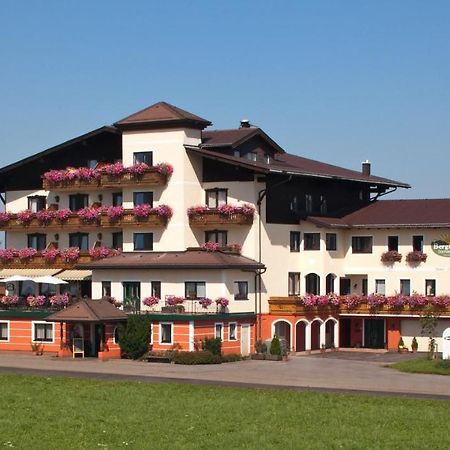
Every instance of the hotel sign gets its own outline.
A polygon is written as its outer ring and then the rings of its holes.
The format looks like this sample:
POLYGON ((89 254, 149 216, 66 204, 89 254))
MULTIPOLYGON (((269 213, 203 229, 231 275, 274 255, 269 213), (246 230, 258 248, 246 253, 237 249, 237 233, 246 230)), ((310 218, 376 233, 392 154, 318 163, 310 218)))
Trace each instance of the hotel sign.
POLYGON ((435 253, 440 256, 446 257, 450 257, 450 239, 447 238, 443 239, 435 240, 431 242, 431 247, 434 252, 435 253))

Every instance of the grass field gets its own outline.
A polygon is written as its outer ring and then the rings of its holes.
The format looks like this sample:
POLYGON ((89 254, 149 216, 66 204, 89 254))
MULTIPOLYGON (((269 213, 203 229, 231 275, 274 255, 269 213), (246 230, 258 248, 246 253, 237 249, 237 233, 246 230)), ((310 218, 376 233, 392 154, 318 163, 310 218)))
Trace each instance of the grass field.
POLYGON ((245 389, 167 384, 149 384, 130 382, 116 382, 9 375, 0 375, 0 448, 44 449, 185 448, 303 448, 371 448, 450 449, 450 438, 447 432, 450 407, 449 401, 416 400, 390 397, 377 397, 298 392, 282 390, 245 389))
MULTIPOLYGON (((450 361, 444 361, 436 359, 432 360, 423 357, 419 358, 397 363, 387 366, 404 372, 415 373, 435 374, 440 375, 446 375, 450 376, 450 361)), ((450 384, 449 387, 450 390, 450 384)))

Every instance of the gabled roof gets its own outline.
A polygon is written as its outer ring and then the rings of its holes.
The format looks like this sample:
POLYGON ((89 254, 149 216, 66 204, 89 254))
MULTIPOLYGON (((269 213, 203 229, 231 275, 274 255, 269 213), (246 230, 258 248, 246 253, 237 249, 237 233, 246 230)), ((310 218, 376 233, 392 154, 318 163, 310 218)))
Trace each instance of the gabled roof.
POLYGON ((208 148, 191 146, 185 145, 187 149, 209 159, 213 159, 253 170, 256 172, 269 173, 275 173, 333 179, 346 180, 386 186, 410 188, 409 184, 372 175, 365 175, 361 172, 356 171, 325 163, 291 154, 287 153, 277 154, 275 159, 271 159, 270 164, 260 161, 251 161, 243 158, 226 155, 208 148))
POLYGON ((211 124, 211 122, 196 115, 170 104, 166 102, 158 102, 142 110, 132 114, 118 121, 114 125, 122 129, 136 129, 163 128, 183 126, 189 126, 195 128, 203 129, 211 124))
POLYGON ((113 322, 122 321, 127 319, 128 315, 106 300, 100 300, 82 299, 76 303, 47 317, 45 321, 58 322, 113 322))
POLYGON ((202 142, 201 147, 206 148, 229 147, 234 148, 240 145, 246 141, 256 136, 260 137, 275 149, 275 152, 284 153, 284 150, 260 128, 254 127, 245 128, 217 130, 210 130, 202 132, 202 142))
POLYGON ((308 217, 307 220, 317 225, 332 228, 418 228, 433 227, 437 228, 450 227, 450 199, 409 199, 407 200, 382 200, 376 201, 360 209, 341 218, 312 217, 308 217))
POLYGON ((245 269, 251 270, 264 268, 264 265, 254 260, 235 253, 231 253, 219 251, 211 252, 195 249, 189 249, 185 251, 161 252, 137 252, 123 253, 113 257, 78 265, 79 268, 102 269, 177 269, 245 269))

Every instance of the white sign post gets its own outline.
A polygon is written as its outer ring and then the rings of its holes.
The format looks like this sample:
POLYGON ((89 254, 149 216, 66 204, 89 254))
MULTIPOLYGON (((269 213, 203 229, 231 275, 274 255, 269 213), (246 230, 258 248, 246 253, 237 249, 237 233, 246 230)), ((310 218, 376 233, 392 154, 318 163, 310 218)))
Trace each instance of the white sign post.
POLYGON ((450 359, 450 328, 448 328, 444 330, 443 335, 443 350, 442 357, 445 361, 445 359, 450 359))

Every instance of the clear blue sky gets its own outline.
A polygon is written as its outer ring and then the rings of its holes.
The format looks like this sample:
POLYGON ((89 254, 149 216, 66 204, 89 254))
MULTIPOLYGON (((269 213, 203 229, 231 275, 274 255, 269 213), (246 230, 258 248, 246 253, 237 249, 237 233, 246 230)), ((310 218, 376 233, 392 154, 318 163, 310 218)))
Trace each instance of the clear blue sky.
POLYGON ((411 183, 414 188, 391 197, 450 197, 449 167, 450 151, 450 0, 399 0, 199 1, 34 1, 2 0, 0 20, 0 166, 4 165, 116 120, 160 100, 165 100, 209 119, 219 128, 236 126, 243 116, 260 126, 289 152, 359 170, 361 160, 372 160, 373 173, 411 183))

